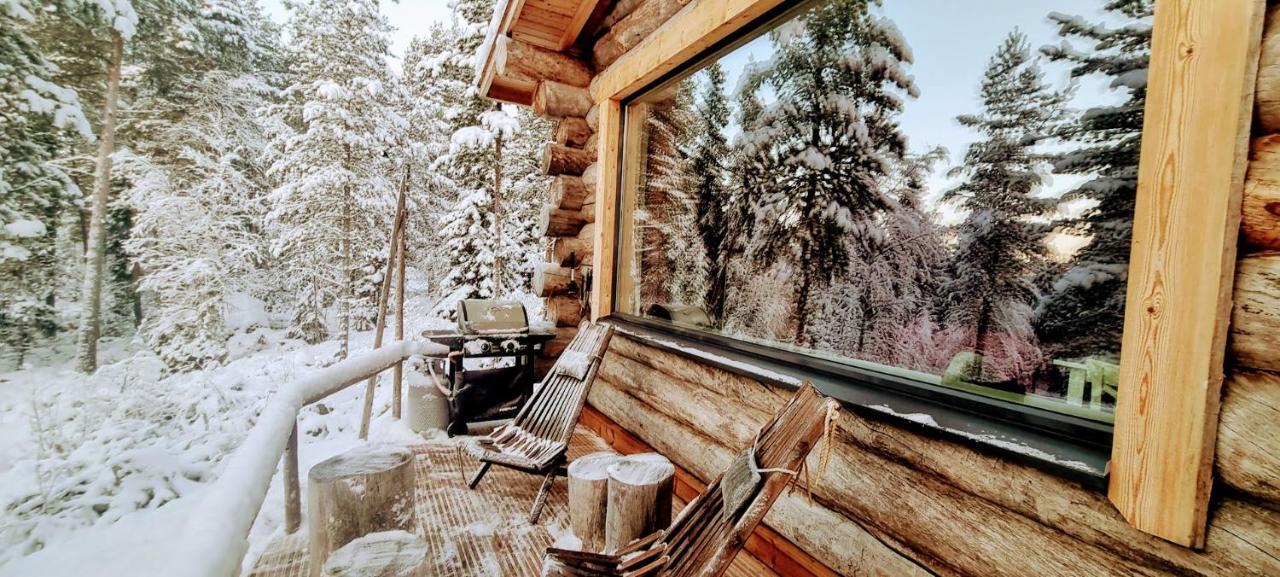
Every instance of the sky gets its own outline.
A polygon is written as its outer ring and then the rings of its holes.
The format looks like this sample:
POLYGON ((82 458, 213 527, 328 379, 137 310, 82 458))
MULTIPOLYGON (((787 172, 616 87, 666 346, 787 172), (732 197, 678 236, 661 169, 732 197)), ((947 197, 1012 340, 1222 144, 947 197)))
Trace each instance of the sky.
MULTIPOLYGON (((399 62, 414 35, 425 35, 431 24, 435 22, 448 22, 452 13, 449 0, 404 0, 397 2, 393 0, 381 0, 382 9, 395 29, 392 35, 392 50, 396 61, 393 68, 398 70, 399 62)), ((284 5, 284 0, 261 0, 263 7, 273 20, 282 24, 287 21, 289 14, 284 5)))

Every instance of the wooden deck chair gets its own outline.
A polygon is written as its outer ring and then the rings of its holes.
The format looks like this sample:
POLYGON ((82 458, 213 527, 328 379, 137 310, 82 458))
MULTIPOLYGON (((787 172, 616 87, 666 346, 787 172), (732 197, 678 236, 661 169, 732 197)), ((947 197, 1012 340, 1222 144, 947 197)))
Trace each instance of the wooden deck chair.
POLYGON ((753 446, 756 463, 751 469, 762 474, 754 483, 742 484, 741 465, 753 451, 746 451, 718 478, 684 508, 669 528, 633 542, 616 552, 604 554, 552 548, 546 550, 542 569, 544 577, 588 576, 626 577, 669 576, 718 576, 724 573, 748 538, 801 466, 822 435, 834 403, 821 395, 810 384, 805 384, 773 420, 761 430, 753 446), (739 505, 726 513, 725 494, 735 499, 739 505), (734 487, 747 487, 744 494, 736 489, 722 490, 727 478, 734 487))
POLYGON ((564 464, 567 448, 612 334, 613 327, 605 324, 590 324, 584 321, 578 332, 526 404, 511 422, 465 446, 466 450, 483 463, 467 485, 474 490, 490 467, 495 464, 526 472, 545 476, 530 513, 530 523, 536 523, 546 502, 547 495, 556 476, 564 474, 564 464))

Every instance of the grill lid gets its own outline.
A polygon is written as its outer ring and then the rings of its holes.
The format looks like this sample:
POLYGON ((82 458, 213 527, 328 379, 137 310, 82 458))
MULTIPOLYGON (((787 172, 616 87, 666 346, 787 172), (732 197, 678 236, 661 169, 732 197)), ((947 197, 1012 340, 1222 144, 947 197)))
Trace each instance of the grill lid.
POLYGON ((528 317, 523 304, 518 301, 510 300, 478 299, 465 299, 459 301, 457 315, 459 331, 464 335, 507 334, 520 334, 527 333, 529 329, 528 317))

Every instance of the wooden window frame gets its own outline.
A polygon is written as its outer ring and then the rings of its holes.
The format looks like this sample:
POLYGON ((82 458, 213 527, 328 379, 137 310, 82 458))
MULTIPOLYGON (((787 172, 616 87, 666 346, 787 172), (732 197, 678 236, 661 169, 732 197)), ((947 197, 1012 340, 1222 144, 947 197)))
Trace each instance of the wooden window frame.
MULTIPOLYGON (((1212 477, 1212 465, 1230 310, 1242 191, 1265 0, 1158 0, 1156 10, 1138 186, 1108 496, 1122 515, 1136 528, 1187 547, 1204 546, 1212 477)), ((599 110, 598 180, 591 308, 593 320, 612 315, 622 169, 622 102, 727 39, 789 4, 786 0, 695 0, 591 81, 591 92, 599 110)))

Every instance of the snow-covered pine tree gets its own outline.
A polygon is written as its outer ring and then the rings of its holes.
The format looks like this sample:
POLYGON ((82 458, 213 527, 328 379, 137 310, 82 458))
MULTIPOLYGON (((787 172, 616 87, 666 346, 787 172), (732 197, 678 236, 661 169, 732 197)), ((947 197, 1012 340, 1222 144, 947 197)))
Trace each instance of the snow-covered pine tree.
POLYGON ((538 243, 528 232, 533 188, 545 189, 545 182, 533 161, 535 148, 545 141, 550 129, 546 121, 522 122, 512 107, 498 106, 480 96, 471 82, 474 74, 475 53, 483 39, 494 6, 489 0, 457 0, 454 4, 454 19, 448 42, 425 60, 434 72, 434 93, 442 97, 435 102, 441 109, 450 138, 448 151, 435 162, 453 199, 440 221, 440 234, 449 259, 435 311, 440 316, 450 316, 458 299, 509 295, 528 287, 528 255, 538 243))
POLYGON ((461 79, 445 74, 452 48, 455 29, 436 22, 430 28, 426 36, 414 36, 404 57, 401 79, 405 94, 403 109, 407 121, 411 171, 410 194, 406 200, 409 212, 408 228, 416 241, 407 258, 408 263, 420 272, 427 281, 428 294, 436 295, 441 281, 447 272, 447 252, 440 234, 439 216, 446 211, 455 195, 450 176, 440 167, 448 153, 452 105, 462 97, 468 85, 461 79))
POLYGON ((271 83, 276 71, 274 33, 251 0, 221 0, 204 5, 201 52, 210 56, 210 68, 183 78, 183 114, 178 121, 154 133, 146 148, 153 154, 127 158, 122 167, 132 184, 129 201, 138 211, 127 248, 146 273, 139 287, 150 296, 151 308, 143 328, 150 346, 174 369, 198 368, 223 358, 229 330, 226 311, 228 300, 265 297, 266 237, 261 233, 268 187, 263 156, 267 137, 255 111, 276 96, 271 83))
POLYGON ((638 204, 634 217, 636 241, 641 278, 636 279, 640 303, 671 303, 704 307, 708 289, 708 261, 699 230, 699 213, 695 194, 696 178, 686 144, 693 135, 697 119, 694 109, 694 80, 687 79, 672 88, 667 98, 649 103, 646 118, 646 141, 644 196, 636 199, 638 204))
POLYGON ((55 82, 56 69, 31 33, 42 10, 67 8, 65 2, 40 2, 16 0, 0 5, 0 342, 16 352, 18 365, 37 334, 50 335, 56 327, 55 295, 59 279, 55 261, 59 220, 80 194, 78 189, 63 170, 52 164, 67 131, 75 131, 71 136, 91 140, 93 136, 75 92, 55 82))
POLYGON ((990 60, 979 90, 982 111, 958 117, 960 124, 977 132, 980 139, 970 145, 960 165, 952 169, 951 176, 964 179, 960 185, 944 193, 943 200, 954 203, 968 214, 957 230, 958 240, 946 289, 948 324, 954 328, 962 327, 972 335, 971 344, 979 360, 971 377, 1002 380, 1020 376, 1009 371, 1027 366, 1015 358, 994 358, 997 352, 1020 349, 1013 344, 1034 339, 1029 321, 1037 293, 1033 280, 1045 263, 1048 250, 1044 240, 1050 228, 1044 221, 1055 206, 1054 200, 1038 196, 1048 169, 1048 158, 1036 145, 1049 136, 1061 119, 1066 94, 1052 90, 1046 83, 1024 35, 1016 30, 1007 36, 990 60))
POLYGON ((850 265, 849 280, 838 283, 833 295, 825 295, 822 319, 814 325, 815 340, 832 350, 854 357, 900 366, 908 366, 900 354, 930 347, 930 335, 919 328, 930 325, 938 279, 946 254, 942 239, 942 232, 920 198, 925 188, 924 180, 934 165, 946 159, 945 149, 933 149, 922 154, 907 156, 885 180, 884 187, 893 195, 894 203, 880 220, 880 234, 868 243, 868 250, 850 265))
POLYGON ((812 294, 838 279, 856 260, 863 258, 879 235, 877 218, 895 203, 880 184, 906 152, 906 142, 896 123, 905 96, 915 97, 919 91, 904 67, 912 61, 910 48, 891 21, 871 13, 879 0, 832 0, 816 7, 770 34, 776 51, 758 82, 777 97, 761 112, 755 128, 743 135, 744 153, 757 159, 765 173, 773 177, 759 182, 752 256, 756 263, 791 262, 797 289, 795 343, 807 343, 812 294))
POLYGON ((436 161, 437 169, 446 174, 452 195, 448 210, 440 216, 439 226, 449 262, 434 313, 446 318, 452 315, 458 300, 469 298, 488 298, 494 296, 493 271, 499 244, 494 237, 493 201, 495 166, 495 135, 503 134, 503 128, 514 129, 510 116, 493 110, 493 104, 480 96, 471 82, 474 72, 474 56, 483 39, 493 6, 485 0, 455 0, 450 42, 435 59, 436 78, 448 100, 442 101, 450 140, 448 151, 436 161), (495 121, 486 127, 485 118, 495 121))
POLYGON ((534 268, 541 259, 543 243, 536 233, 538 219, 543 199, 551 179, 542 173, 540 163, 540 149, 550 138, 555 127, 552 121, 538 116, 528 109, 521 107, 515 113, 520 128, 504 145, 504 175, 505 221, 502 226, 504 240, 501 251, 505 278, 502 285, 507 296, 523 293, 531 293, 534 268))
POLYGON ((1062 196, 1062 202, 1092 201, 1082 214, 1063 223, 1068 232, 1091 238, 1089 244, 1075 254, 1064 273, 1050 281, 1047 293, 1037 309, 1036 330, 1046 351, 1055 356, 1113 355, 1118 350, 1123 324, 1126 285, 1149 60, 1153 9, 1153 0, 1112 0, 1104 6, 1108 12, 1125 22, 1120 26, 1093 25, 1080 18, 1054 13, 1049 18, 1058 25, 1062 43, 1040 49, 1050 60, 1071 63, 1073 77, 1097 76, 1111 79, 1110 88, 1125 97, 1118 105, 1091 107, 1064 125, 1059 135, 1077 148, 1055 158, 1055 169, 1058 173, 1087 175, 1092 178, 1062 196))
POLYGON ((107 80, 102 100, 102 110, 98 118, 99 125, 94 182, 86 242, 85 267, 81 293, 81 314, 77 338, 77 368, 84 373, 93 372, 97 366, 97 342, 99 337, 103 270, 109 195, 112 185, 112 155, 115 150, 115 137, 120 83, 124 58, 124 42, 136 35, 138 17, 130 0, 117 0, 112 2, 104 2, 83 11, 93 13, 85 22, 97 21, 97 27, 108 29, 110 46, 105 69, 107 80))
POLYGON ((697 227, 707 261, 708 285, 704 300, 708 314, 718 324, 723 324, 728 275, 728 255, 725 250, 727 185, 726 162, 729 157, 727 139, 724 132, 729 122, 730 113, 725 89, 726 77, 724 70, 717 61, 705 70, 705 83, 701 86, 695 106, 696 121, 689 158, 694 180, 693 194, 696 205, 697 227))
POLYGON ((347 350, 353 314, 368 314, 351 308, 357 306, 353 288, 360 264, 354 259, 368 247, 384 246, 394 217, 395 179, 392 156, 403 142, 404 119, 396 111, 388 66, 390 26, 375 0, 354 0, 338 3, 315 0, 296 4, 289 25, 292 44, 289 67, 294 78, 284 93, 286 104, 276 109, 271 148, 273 160, 271 171, 278 184, 270 195, 269 230, 273 238, 272 254, 281 261, 281 283, 293 299, 293 333, 313 343, 330 335, 326 317, 336 305, 343 356, 347 350))

